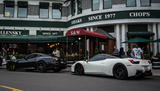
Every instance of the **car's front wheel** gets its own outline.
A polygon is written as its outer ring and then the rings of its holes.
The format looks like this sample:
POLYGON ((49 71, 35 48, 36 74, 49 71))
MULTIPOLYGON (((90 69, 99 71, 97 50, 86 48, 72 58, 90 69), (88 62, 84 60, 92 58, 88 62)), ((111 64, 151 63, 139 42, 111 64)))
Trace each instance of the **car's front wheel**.
POLYGON ((46 68, 46 64, 43 62, 38 62, 37 67, 38 71, 42 73, 43 73, 47 71, 46 68))
POLYGON ((123 80, 128 78, 128 73, 126 67, 122 64, 116 64, 113 69, 113 73, 114 77, 118 79, 123 80))
POLYGON ((82 65, 81 64, 77 64, 75 67, 75 74, 78 75, 83 75, 84 73, 84 69, 82 65))

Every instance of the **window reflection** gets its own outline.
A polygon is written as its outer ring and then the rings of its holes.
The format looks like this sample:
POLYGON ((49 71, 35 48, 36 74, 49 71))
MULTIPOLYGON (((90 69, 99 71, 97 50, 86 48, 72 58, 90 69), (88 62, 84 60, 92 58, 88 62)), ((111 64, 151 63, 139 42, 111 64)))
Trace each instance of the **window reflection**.
POLYGON ((92 9, 93 11, 98 10, 99 10, 100 2, 99 0, 93 0, 92 3, 92 9))
POLYGON ((4 1, 5 8, 4 11, 4 16, 7 17, 14 17, 14 1, 4 1))
POLYGON ((104 0, 104 5, 103 3, 104 7, 103 5, 104 9, 112 8, 112 0, 104 0))
POLYGON ((126 2, 127 6, 128 7, 135 7, 136 5, 136 0, 127 0, 127 4, 126 2))
POLYGON ((141 6, 150 6, 151 1, 149 0, 141 0, 140 3, 141 1, 141 6))
POLYGON ((62 4, 58 3, 53 3, 52 6, 52 18, 59 19, 57 18, 61 18, 62 15, 61 14, 62 4))
POLYGON ((49 3, 40 3, 40 18, 49 18, 49 3))
POLYGON ((26 18, 27 17, 27 13, 28 3, 26 2, 20 2, 22 1, 18 2, 18 17, 22 18, 26 18))

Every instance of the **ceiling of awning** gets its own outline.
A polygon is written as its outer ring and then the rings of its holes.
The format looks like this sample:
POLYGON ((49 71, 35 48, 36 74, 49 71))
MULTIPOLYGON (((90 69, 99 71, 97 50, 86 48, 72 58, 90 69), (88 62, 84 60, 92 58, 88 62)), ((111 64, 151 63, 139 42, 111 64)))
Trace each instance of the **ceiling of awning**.
MULTIPOLYGON (((62 36, 42 36, 38 35, 40 36, 28 35, 22 36, 18 36, 4 35, 6 36, 2 35, 0 37, 0 43, 43 43, 58 42, 66 42, 66 37, 62 36)), ((68 39, 69 42, 74 41, 74 37, 73 39, 72 37, 68 39)))
POLYGON ((127 33, 128 37, 140 37, 144 36, 145 37, 149 37, 154 36, 154 33, 152 32, 129 32, 127 33))
POLYGON ((66 36, 83 36, 83 35, 95 37, 106 39, 108 37, 104 35, 99 33, 88 31, 84 29, 76 28, 78 29, 73 29, 69 30, 66 34, 66 36))

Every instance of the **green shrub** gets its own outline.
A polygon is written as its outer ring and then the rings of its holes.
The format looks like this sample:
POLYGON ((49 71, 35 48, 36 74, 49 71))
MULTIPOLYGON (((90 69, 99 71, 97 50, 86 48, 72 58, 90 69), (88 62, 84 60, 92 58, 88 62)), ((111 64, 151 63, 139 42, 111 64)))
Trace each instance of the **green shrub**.
POLYGON ((150 55, 148 54, 143 54, 144 59, 150 59, 150 55))

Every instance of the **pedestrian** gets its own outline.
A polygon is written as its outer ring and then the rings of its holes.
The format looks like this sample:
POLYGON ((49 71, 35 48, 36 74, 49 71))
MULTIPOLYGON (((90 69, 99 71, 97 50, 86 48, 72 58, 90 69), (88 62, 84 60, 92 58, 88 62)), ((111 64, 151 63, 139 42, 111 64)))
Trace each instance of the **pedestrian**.
POLYGON ((143 51, 142 50, 138 45, 137 43, 134 48, 133 47, 131 55, 133 58, 142 59, 143 57, 143 51))
POLYGON ((114 50, 112 54, 115 56, 119 56, 119 51, 116 46, 114 46, 114 50))
POLYGON ((123 47, 121 47, 119 52, 119 56, 120 58, 124 56, 125 54, 123 47))
POLYGON ((60 52, 57 47, 52 53, 52 55, 56 57, 60 57, 60 52))

